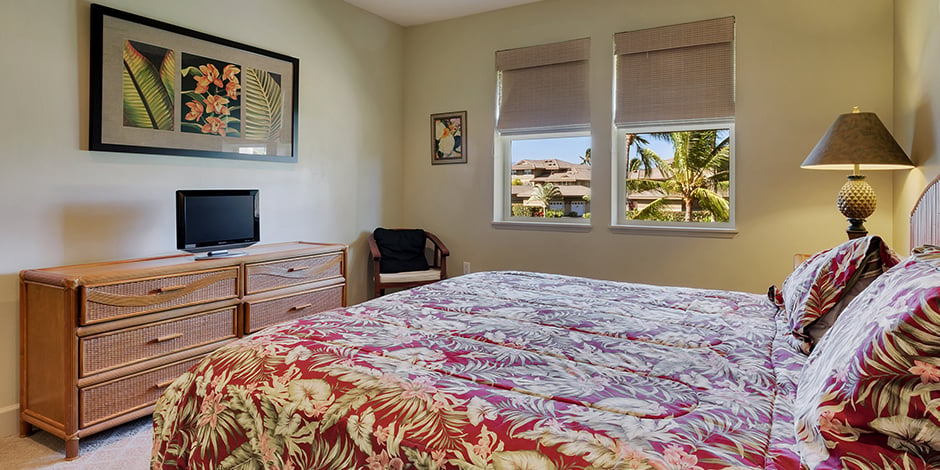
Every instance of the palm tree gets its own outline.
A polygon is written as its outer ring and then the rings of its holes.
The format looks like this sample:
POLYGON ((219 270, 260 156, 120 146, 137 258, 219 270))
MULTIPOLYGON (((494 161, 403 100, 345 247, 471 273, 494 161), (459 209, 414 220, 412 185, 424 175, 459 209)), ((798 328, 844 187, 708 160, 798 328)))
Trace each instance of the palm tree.
POLYGON ((530 197, 531 200, 541 203, 543 210, 542 216, 547 218, 547 213, 550 202, 554 199, 560 198, 562 195, 560 189, 552 183, 546 183, 544 184, 536 184, 530 197))
POLYGON ((625 137, 625 143, 626 155, 629 155, 631 147, 635 145, 639 148, 643 145, 648 145, 649 143, 646 139, 636 134, 627 134, 625 137))
POLYGON ((591 148, 586 148, 584 156, 578 156, 581 160, 580 164, 584 165, 591 166, 591 148))
POLYGON ((684 220, 689 223, 692 219, 692 207, 694 202, 710 213, 712 221, 728 221, 730 214, 729 202, 721 194, 727 192, 730 186, 730 153, 728 136, 718 142, 719 135, 717 130, 652 133, 653 137, 671 142, 674 149, 672 161, 664 160, 651 149, 641 145, 637 146, 637 156, 629 161, 629 171, 633 173, 643 172, 642 177, 628 178, 626 184, 627 191, 656 191, 663 195, 638 212, 633 219, 646 220, 661 220, 668 196, 677 195, 682 198, 684 209, 684 220), (653 168, 660 170, 664 179, 651 179, 653 168))

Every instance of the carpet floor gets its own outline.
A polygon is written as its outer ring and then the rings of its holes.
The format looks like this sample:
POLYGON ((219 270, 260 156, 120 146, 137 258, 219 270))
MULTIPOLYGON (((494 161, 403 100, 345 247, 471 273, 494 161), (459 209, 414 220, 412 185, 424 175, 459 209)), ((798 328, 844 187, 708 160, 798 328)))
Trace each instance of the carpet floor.
POLYGON ((80 440, 79 458, 67 462, 64 457, 64 441, 44 431, 37 431, 24 439, 16 436, 0 438, 0 465, 4 469, 89 469, 141 470, 148 469, 152 445, 152 420, 147 416, 80 440))

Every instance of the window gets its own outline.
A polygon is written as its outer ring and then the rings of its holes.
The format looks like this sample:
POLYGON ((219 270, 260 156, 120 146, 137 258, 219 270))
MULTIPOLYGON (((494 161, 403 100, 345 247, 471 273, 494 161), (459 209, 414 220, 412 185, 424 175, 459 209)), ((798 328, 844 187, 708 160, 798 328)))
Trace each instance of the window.
POLYGON ((588 73, 589 39, 578 39, 572 41, 500 51, 496 53, 498 83, 495 155, 494 222, 552 223, 562 225, 569 222, 589 227, 591 170, 590 165, 590 115, 588 95, 588 73))
POLYGON ((719 228, 733 228, 732 193, 733 122, 713 123, 708 126, 675 124, 659 129, 620 129, 617 134, 621 143, 617 152, 621 157, 615 170, 618 186, 617 225, 683 226, 690 223, 705 224, 719 228))
POLYGON ((511 220, 537 222, 549 222, 549 218, 553 222, 581 222, 589 216, 591 174, 590 157, 591 139, 589 133, 549 133, 503 137, 504 147, 502 153, 510 166, 507 179, 499 182, 499 191, 508 194, 511 220))
POLYGON ((615 137, 618 141, 613 154, 612 181, 612 225, 707 229, 730 232, 734 227, 734 17, 717 19, 615 34, 615 137))

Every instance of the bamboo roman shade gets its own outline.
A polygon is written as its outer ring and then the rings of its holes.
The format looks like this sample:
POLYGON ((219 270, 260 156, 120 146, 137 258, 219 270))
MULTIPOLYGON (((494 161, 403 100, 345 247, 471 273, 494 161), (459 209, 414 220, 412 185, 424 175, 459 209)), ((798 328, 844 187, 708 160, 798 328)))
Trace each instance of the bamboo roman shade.
POLYGON ((588 84, 588 74, 590 47, 590 38, 585 38, 563 42, 501 51, 496 51, 496 65, 500 77, 497 130, 506 133, 553 129, 587 127, 590 123, 588 84))
POLYGON ((734 115, 734 17, 721 18, 615 34, 616 76, 616 104, 615 123, 619 126, 647 122, 730 117, 734 115))

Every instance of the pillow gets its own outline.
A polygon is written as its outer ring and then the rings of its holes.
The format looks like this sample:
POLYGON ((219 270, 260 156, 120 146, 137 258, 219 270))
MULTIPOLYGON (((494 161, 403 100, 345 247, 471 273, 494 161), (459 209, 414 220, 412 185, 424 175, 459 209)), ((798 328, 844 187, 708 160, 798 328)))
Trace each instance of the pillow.
POLYGON ((786 313, 794 344, 801 351, 808 354, 834 322, 846 305, 880 274, 898 263, 899 259, 878 236, 868 236, 847 241, 836 247, 816 254, 800 265, 787 278, 779 291, 772 290, 769 294, 786 313))
POLYGON ((418 229, 392 229, 378 228, 372 233, 381 254, 380 265, 380 273, 392 273, 428 270, 429 266, 425 255, 426 237, 424 230, 418 229))
POLYGON ((795 412, 799 454, 811 468, 885 468, 886 462, 893 462, 900 468, 940 468, 940 250, 930 248, 920 250, 878 278, 848 305, 823 342, 810 355, 798 383, 795 412))

